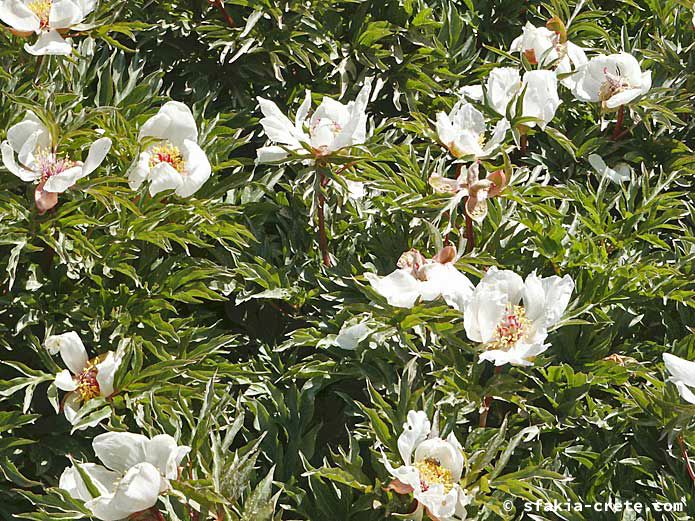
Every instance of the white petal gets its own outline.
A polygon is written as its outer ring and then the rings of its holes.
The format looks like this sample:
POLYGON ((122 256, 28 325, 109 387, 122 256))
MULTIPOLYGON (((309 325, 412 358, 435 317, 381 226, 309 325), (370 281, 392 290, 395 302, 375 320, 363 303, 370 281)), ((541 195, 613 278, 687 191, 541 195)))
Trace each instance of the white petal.
POLYGON ((151 182, 149 189, 150 196, 155 196, 156 194, 166 190, 176 190, 183 182, 182 175, 168 163, 164 162, 160 162, 151 169, 149 177, 151 182))
POLYGON ((54 335, 46 338, 46 346, 57 345, 64 363, 73 374, 81 372, 86 366, 88 362, 88 357, 87 352, 79 336, 76 332, 70 332, 59 335, 54 335))
POLYGON ((365 322, 345 327, 344 325, 335 339, 335 344, 339 347, 346 350, 355 350, 359 344, 369 336, 372 331, 366 322, 365 322))
POLYGON ((25 2, 18 0, 5 0, 0 3, 0 20, 7 25, 19 31, 26 32, 38 32, 40 27, 40 20, 28 7, 25 2))
POLYGON ((114 378, 121 362, 121 358, 116 356, 113 352, 109 351, 103 361, 96 365, 97 371, 96 379, 100 389, 100 394, 105 397, 108 397, 112 395, 114 391, 114 378))
POLYGON ((19 152, 32 135, 37 133, 37 138, 33 142, 35 147, 44 148, 48 148, 51 143, 50 135, 48 130, 38 117, 31 111, 27 111, 25 117, 21 122, 14 125, 7 131, 7 140, 13 148, 15 152, 19 152))
POLYGON ((590 164, 600 177, 606 177, 613 182, 618 184, 630 180, 632 168, 624 162, 616 165, 615 168, 610 168, 605 162, 602 157, 596 154, 592 154, 587 158, 590 164))
MULTIPOLYGON (((83 405, 81 400, 79 394, 75 392, 70 392, 65 398, 62 405, 64 415, 71 425, 76 425, 80 411, 83 405)), ((78 430, 85 430, 90 425, 85 425, 78 430)))
POLYGON ((450 306, 462 311, 466 304, 471 298, 474 288, 473 284, 469 281, 467 277, 457 270, 453 265, 449 264, 432 263, 422 267, 428 281, 421 284, 421 294, 423 300, 432 300, 441 295, 450 306))
POLYGON ((77 389, 77 385, 73 378, 72 372, 66 369, 56 374, 55 379, 55 384, 58 389, 65 391, 73 391, 77 389))
POLYGON ((453 521, 452 516, 455 514, 458 502, 458 494, 459 487, 454 487, 447 492, 442 484, 430 485, 428 490, 417 497, 427 509, 430 514, 440 521, 453 521))
POLYGON ((463 98, 473 101, 482 102, 484 97, 483 89, 482 85, 474 85, 470 86, 465 86, 460 89, 460 93, 463 98))
POLYGON ((147 461, 146 456, 146 445, 149 441, 145 435, 126 432, 109 432, 96 436, 93 440, 93 448, 97 456, 107 468, 117 471, 124 472, 135 465, 147 461))
POLYGON ((131 189, 137 190, 148 177, 150 173, 150 164, 151 155, 147 152, 142 152, 139 156, 137 161, 133 164, 128 172, 128 182, 131 189))
POLYGON ((55 175, 51 176, 46 182, 43 188, 45 192, 60 193, 64 192, 75 184, 77 180, 83 177, 83 166, 75 166, 55 175))
POLYGON ((677 381, 689 386, 695 387, 695 362, 689 361, 668 353, 663 353, 663 360, 667 369, 672 376, 672 381, 677 381))
POLYGON ((305 98, 302 104, 298 110, 295 117, 295 127, 298 131, 303 132, 303 127, 304 123, 307 118, 311 105, 312 98, 311 97, 311 91, 306 89, 305 94, 305 98))
POLYGON ((24 48, 28 53, 36 56, 47 55, 57 55, 66 56, 72 54, 72 45, 61 36, 59 32, 55 30, 53 30, 46 32, 41 32, 35 44, 32 46, 25 44, 24 48))
POLYGON ((605 102, 606 107, 611 109, 620 107, 620 106, 628 104, 632 101, 638 97, 642 95, 642 88, 633 88, 618 93, 613 96, 605 102))
POLYGON ((4 166, 13 174, 20 178, 23 181, 28 182, 32 182, 40 179, 41 175, 36 172, 28 170, 18 165, 15 159, 13 149, 7 141, 5 141, 0 145, 0 149, 4 166))
POLYGON ((518 70, 510 67, 499 67, 492 70, 489 75, 486 86, 486 92, 488 104, 501 115, 505 115, 507 106, 513 97, 519 92, 521 85, 521 78, 518 70))
MULTIPOLYGON (((543 129, 553 119, 558 108, 561 103, 557 89, 557 77, 553 71, 541 70, 536 70, 525 73, 523 82, 525 90, 523 102, 523 117, 534 117, 541 121, 537 124, 543 129)), ((527 126, 535 126, 535 122, 526 123, 527 126)))
POLYGON ((260 97, 256 98, 264 116, 260 122, 269 140, 281 144, 285 144, 295 148, 301 148, 300 141, 307 141, 308 137, 303 132, 299 131, 285 115, 280 110, 274 102, 260 97))
POLYGON ((679 381, 674 381, 680 396, 685 400, 691 404, 695 404, 695 395, 683 382, 679 381))
POLYGON ((110 149, 112 144, 111 138, 100 138, 91 145, 88 155, 83 165, 82 177, 87 176, 99 167, 104 160, 110 149))
POLYGON ((418 446, 425 441, 431 430, 431 424, 425 411, 416 411, 410 410, 407 415, 407 420, 403 427, 403 431, 398 440, 398 446, 401 457, 406 465, 412 464, 412 457, 413 453, 418 446))
POLYGON ((190 197, 200 189, 210 177, 212 172, 210 163, 204 151, 193 141, 185 140, 182 147, 182 151, 185 161, 186 175, 182 176, 181 183, 176 190, 176 194, 182 197, 190 197))
MULTIPOLYGON (((97 489, 102 494, 109 494, 115 489, 117 481, 121 478, 120 474, 109 470, 99 465, 92 463, 84 463, 79 465, 81 469, 90 479, 97 489)), ((59 488, 67 491, 73 498, 84 501, 92 500, 92 497, 79 471, 74 465, 65 469, 60 478, 59 483, 59 488)))
POLYGON ((376 292, 383 296, 391 306, 406 308, 411 308, 420 295, 420 283, 414 277, 404 270, 399 269, 384 277, 380 277, 371 273, 366 273, 365 277, 370 283, 376 292))
POLYGON ((280 146, 265 146, 257 149, 257 163, 272 163, 276 162, 281 161, 287 158, 289 154, 286 149, 280 146))
POLYGON ((84 505, 91 510, 97 518, 103 521, 119 521, 134 513, 149 509, 156 504, 162 485, 163 478, 155 467, 148 463, 139 463, 127 471, 122 479, 117 485, 112 495, 104 495, 88 502, 84 505))
POLYGON ((140 139, 147 137, 153 137, 162 140, 169 141, 179 148, 183 145, 184 140, 190 140, 197 143, 198 133, 197 126, 193 115, 189 107, 182 103, 175 101, 170 101, 161 107, 157 114, 145 122, 140 131, 140 139))
POLYGON ((542 328, 550 327, 560 321, 568 305, 575 286, 574 282, 568 274, 563 277, 553 276, 540 279, 545 295, 545 308, 544 312, 545 318, 542 328))
POLYGON ((53 0, 50 11, 49 20, 49 25, 51 29, 66 29, 82 21, 84 17, 80 5, 73 0, 53 0))
POLYGON ((146 461, 152 464, 162 475, 168 479, 176 479, 178 475, 178 465, 191 448, 183 446, 179 447, 174 438, 166 434, 160 434, 145 442, 145 451, 146 461))

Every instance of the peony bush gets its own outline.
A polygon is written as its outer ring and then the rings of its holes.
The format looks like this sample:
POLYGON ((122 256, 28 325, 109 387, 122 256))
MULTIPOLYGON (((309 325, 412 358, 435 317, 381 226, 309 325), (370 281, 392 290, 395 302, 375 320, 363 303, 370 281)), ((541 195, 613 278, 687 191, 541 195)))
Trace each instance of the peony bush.
POLYGON ((507 0, 169 1, 0 0, 0 251, 0 519, 136 521, 416 520, 599 519, 687 520, 695 516, 695 213, 694 186, 695 7, 690 0, 507 0))

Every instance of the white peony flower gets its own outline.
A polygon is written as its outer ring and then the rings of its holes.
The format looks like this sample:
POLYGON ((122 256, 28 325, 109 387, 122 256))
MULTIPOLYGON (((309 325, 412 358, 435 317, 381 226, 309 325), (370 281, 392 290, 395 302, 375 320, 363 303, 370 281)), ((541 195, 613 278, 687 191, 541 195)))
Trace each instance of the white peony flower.
POLYGON ((37 206, 42 213, 57 205, 57 194, 64 192, 71 187, 80 179, 84 178, 98 168, 104 160, 111 147, 111 140, 107 138, 100 138, 91 145, 85 162, 75 161, 68 157, 59 157, 52 140, 49 130, 33 112, 28 111, 24 120, 8 129, 7 138, 0 146, 3 162, 6 168, 25 182, 34 182, 38 184, 35 196, 37 206))
POLYGON ((532 128, 537 124, 542 130, 553 119, 561 101, 558 94, 557 77, 552 71, 536 70, 526 72, 522 78, 517 68, 499 67, 491 71, 486 84, 486 100, 488 105, 501 115, 505 115, 508 107, 512 102, 511 111, 512 116, 538 118, 539 122, 529 122, 523 124, 532 128), (523 91, 524 95, 522 109, 522 114, 516 115, 516 100, 523 91))
POLYGON ((456 103, 449 114, 443 112, 437 113, 436 128, 439 139, 449 150, 454 157, 459 158, 463 157, 476 159, 492 157, 496 154, 504 140, 507 131, 510 127, 506 118, 499 121, 495 126, 488 140, 486 136, 488 129, 483 114, 467 101, 463 100, 456 103))
POLYGON ((618 54, 594 57, 578 69, 573 93, 579 100, 590 102, 600 102, 604 110, 613 110, 629 103, 648 92, 652 86, 651 71, 642 72, 639 63, 632 55, 623 52, 618 54))
POLYGON ((500 271, 493 267, 486 274, 475 289, 464 310, 464 325, 468 338, 472 341, 481 343, 484 351, 480 356, 480 361, 488 360, 499 366, 509 363, 513 365, 526 366, 532 365, 534 358, 550 346, 545 343, 548 328, 560 320, 569 302, 574 286, 572 279, 567 275, 562 278, 556 276, 541 278, 532 272, 524 282, 520 276, 509 270, 500 271))
MULTIPOLYGON (((537 124, 541 129, 545 129, 546 125, 552 121, 561 102, 558 94, 557 79, 556 75, 552 71, 542 70, 536 70, 525 72, 520 90, 523 92, 522 117, 532 117, 539 120, 537 124)), ((530 127, 535 127, 537 122, 528 122, 523 125, 530 127)))
POLYGON ((149 192, 151 196, 166 190, 175 190, 176 196, 189 197, 196 193, 210 177, 212 169, 206 154, 198 144, 198 129, 191 110, 183 103, 171 101, 163 105, 157 114, 146 121, 140 131, 139 137, 140 141, 154 138, 155 142, 149 145, 140 155, 128 174, 129 186, 136 191, 144 181, 150 181, 149 192))
POLYGON ((689 361, 668 353, 663 353, 663 360, 665 365, 671 376, 668 380, 676 385, 679 393, 682 398, 691 404, 695 404, 695 394, 691 391, 690 387, 695 387, 695 362, 689 361))
POLYGON ((412 250, 403 254, 398 262, 399 269, 384 277, 380 277, 372 273, 366 273, 365 277, 377 293, 383 296, 391 306, 407 308, 413 307, 417 300, 430 301, 442 296, 447 304, 458 310, 462 310, 473 292, 473 286, 466 276, 455 268, 456 249, 451 246, 447 246, 432 259, 426 259, 416 250, 412 250))
POLYGON ((0 0, 0 20, 11 27, 12 32, 19 36, 28 36, 35 32, 39 37, 34 45, 25 44, 25 50, 32 55, 70 55, 72 51, 72 45, 62 37, 69 29, 81 23, 96 7, 96 0, 0 0))
POLYGON ((329 97, 324 97, 321 103, 313 114, 309 116, 311 105, 311 93, 307 90, 305 98, 296 115, 294 123, 282 113, 275 103, 262 97, 257 97, 263 116, 260 122, 269 140, 277 145, 263 147, 257 150, 258 162, 264 163, 284 160, 288 155, 288 151, 303 152, 308 148, 315 157, 326 156, 337 152, 342 149, 364 143, 366 139, 366 127, 367 119, 366 108, 371 92, 372 78, 367 78, 356 99, 345 105, 329 97))
POLYGON ((184 446, 177 446, 176 441, 169 435, 158 435, 151 439, 143 435, 124 432, 109 432, 95 437, 93 441, 93 450, 104 466, 91 463, 79 464, 80 471, 74 466, 66 468, 60 478, 59 487, 65 490, 75 499, 82 500, 95 517, 103 521, 121 521, 136 513, 149 509, 155 505, 160 494, 167 491, 170 487, 169 481, 177 478, 179 465, 191 448, 184 446), (99 496, 92 497, 82 477, 80 470, 86 474, 97 489, 99 496))
MULTIPOLYGON (((586 54, 582 48, 564 39, 562 35, 545 27, 536 27, 527 22, 521 35, 513 41, 510 50, 514 52, 520 52, 533 65, 538 65, 542 68, 555 68, 557 75, 570 73, 587 62, 586 54)), ((562 84, 571 89, 574 85, 576 74, 561 79, 562 84)))
POLYGON ((404 465, 394 468, 385 456, 383 462, 389 472, 395 479, 389 488, 401 494, 412 493, 418 504, 415 517, 420 517, 425 510, 429 517, 441 521, 452 521, 466 518, 465 506, 470 503, 470 498, 461 488, 459 483, 463 474, 464 460, 462 447, 452 432, 446 439, 439 438, 437 434, 431 431, 431 425, 424 411, 409 411, 403 432, 398 439, 398 448, 404 465))
MULTIPOLYGON (((114 393, 114 380, 115 374, 121 362, 121 357, 110 351, 92 360, 88 358, 87 352, 78 334, 74 332, 69 332, 64 334, 47 337, 45 344, 46 348, 52 354, 59 352, 65 364, 68 368, 56 374, 55 384, 58 389, 68 392, 63 403, 64 414, 70 423, 75 424, 81 408, 90 400, 99 396, 108 397, 114 393)), ((86 425, 82 427, 95 426, 95 425, 86 425)))

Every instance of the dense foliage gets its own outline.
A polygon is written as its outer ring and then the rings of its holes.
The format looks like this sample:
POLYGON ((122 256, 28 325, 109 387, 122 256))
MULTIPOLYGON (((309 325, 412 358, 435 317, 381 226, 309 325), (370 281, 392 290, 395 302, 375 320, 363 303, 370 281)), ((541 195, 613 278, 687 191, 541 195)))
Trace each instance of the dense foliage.
MULTIPOLYGON (((413 497, 399 489, 385 463, 401 465, 398 441, 410 410, 423 410, 444 436, 455 432, 466 461, 461 486, 469 495, 468 520, 523 519, 525 502, 543 500, 591 502, 612 500, 682 503, 682 513, 535 512, 533 519, 692 519, 695 515, 694 481, 688 474, 688 447, 695 447, 695 406, 683 401, 662 362, 663 352, 695 360, 695 118, 695 43, 691 0, 384 0, 235 0, 103 1, 72 32, 73 54, 34 56, 23 48, 37 38, 0 29, 0 138, 30 110, 55 134, 61 152, 82 160, 98 136, 113 142, 101 166, 60 195, 56 205, 42 213, 35 203, 35 187, 0 166, 0 346, 0 519, 89 519, 90 510, 57 486, 62 472, 74 462, 97 462, 91 440, 108 430, 170 436, 191 449, 156 506, 139 517, 174 521, 233 520, 379 520, 414 511, 413 497), (565 23, 569 40, 594 55, 629 52, 652 77, 652 89, 616 112, 576 99, 568 87, 557 87, 562 103, 544 131, 518 109, 499 154, 482 158, 481 172, 505 171, 509 186, 487 201, 488 216, 475 222, 428 183, 433 173, 451 179, 474 162, 457 163, 436 135, 436 114, 450 111, 466 86, 481 85, 496 65, 532 69, 528 56, 509 49, 527 22, 543 27, 553 16, 565 23), (491 267, 527 274, 568 276, 575 282, 569 306, 547 337, 551 346, 526 366, 479 363, 480 344, 468 339, 462 312, 439 298, 404 307, 391 306, 363 274, 391 274, 402 254, 414 247, 429 259, 447 244, 457 246, 456 268, 476 284, 491 267), (257 97, 273 100, 292 121, 310 88, 315 108, 323 96, 352 101, 371 77, 366 142, 311 162, 296 149, 287 162, 257 163, 257 150, 267 144, 257 97), (190 106, 213 174, 191 198, 166 190, 151 196, 148 183, 132 190, 127 176, 145 146, 140 129, 170 99, 190 106), (64 416, 65 393, 52 383, 66 365, 45 340, 74 330, 92 358, 111 350, 121 356, 112 394, 87 400, 73 426, 64 416), (340 331, 362 324, 356 348, 346 350, 340 331), (319 216, 325 220, 328 260, 320 243, 319 216), (626 179, 612 180, 606 172, 620 162, 626 179)), ((500 119, 489 107, 476 104, 489 120, 500 119)))

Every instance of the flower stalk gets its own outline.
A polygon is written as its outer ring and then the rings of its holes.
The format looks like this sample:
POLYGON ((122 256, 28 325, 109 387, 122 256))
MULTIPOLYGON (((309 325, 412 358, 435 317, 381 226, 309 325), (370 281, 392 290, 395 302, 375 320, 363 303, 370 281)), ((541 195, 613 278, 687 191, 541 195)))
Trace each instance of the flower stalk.
POLYGON ((623 132, 622 132, 624 120, 624 106, 620 106, 618 110, 616 124, 613 131, 612 136, 612 141, 618 141, 622 136, 623 132))
POLYGON ((224 19, 226 24, 231 28, 235 28, 235 23, 233 19, 226 9, 222 1, 223 0, 210 0, 211 4, 218 9, 224 19))
POLYGON ((692 466, 683 437, 682 435, 678 435, 677 440, 681 450, 686 466, 688 474, 692 482, 695 484, 695 471, 692 466))

